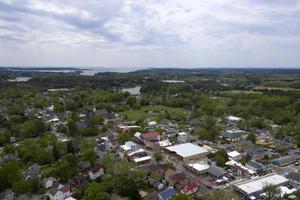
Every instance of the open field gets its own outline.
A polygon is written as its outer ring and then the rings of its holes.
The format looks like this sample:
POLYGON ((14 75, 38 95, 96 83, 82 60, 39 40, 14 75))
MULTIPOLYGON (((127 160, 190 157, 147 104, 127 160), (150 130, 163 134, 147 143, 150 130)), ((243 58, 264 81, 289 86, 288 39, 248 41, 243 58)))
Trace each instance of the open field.
POLYGON ((186 109, 180 108, 176 108, 165 106, 160 105, 156 105, 154 106, 144 106, 139 110, 130 110, 122 112, 122 115, 126 117, 128 120, 132 120, 136 121, 140 119, 146 119, 148 118, 152 120, 157 120, 159 115, 163 113, 167 113, 177 115, 183 115, 187 114, 188 111, 186 109))

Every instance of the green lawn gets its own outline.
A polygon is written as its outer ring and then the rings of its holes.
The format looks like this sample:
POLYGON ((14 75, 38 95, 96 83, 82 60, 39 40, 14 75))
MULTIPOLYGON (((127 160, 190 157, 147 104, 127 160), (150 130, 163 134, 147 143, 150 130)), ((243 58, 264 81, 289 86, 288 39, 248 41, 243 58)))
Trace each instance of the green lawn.
POLYGON ((41 170, 42 171, 44 175, 48 177, 49 176, 51 176, 55 169, 53 168, 55 167, 48 166, 44 166, 46 167, 42 167, 41 170))
POLYGON ((182 108, 176 108, 165 106, 160 105, 157 105, 153 106, 144 106, 139 110, 129 110, 122 112, 122 115, 126 117, 127 117, 128 120, 132 120, 136 121, 140 119, 142 119, 143 120, 148 118, 152 120, 157 120, 160 113, 168 112, 168 113, 176 115, 183 115, 187 114, 187 110, 182 108))
POLYGON ((266 89, 271 90, 275 90, 287 92, 300 92, 300 89, 285 87, 255 87, 254 90, 264 90, 266 89))

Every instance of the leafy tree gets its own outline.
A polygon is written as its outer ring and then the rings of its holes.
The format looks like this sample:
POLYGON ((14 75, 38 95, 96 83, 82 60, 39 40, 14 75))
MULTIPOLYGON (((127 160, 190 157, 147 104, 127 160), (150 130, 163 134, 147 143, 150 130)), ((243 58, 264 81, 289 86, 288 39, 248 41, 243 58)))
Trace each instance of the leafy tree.
POLYGON ((118 140, 119 144, 123 144, 127 141, 129 141, 133 138, 132 137, 129 133, 122 133, 118 135, 118 140))
POLYGON ((247 140, 248 140, 252 142, 254 145, 256 142, 256 135, 254 133, 250 133, 249 135, 248 133, 247 140))
POLYGON ((158 151, 156 151, 154 155, 156 161, 161 161, 163 158, 160 152, 158 151))
POLYGON ((88 187, 84 193, 84 200, 108 200, 110 199, 110 195, 104 191, 107 189, 102 186, 104 185, 99 183, 93 182, 91 183, 90 183, 88 187))
POLYGON ((177 195, 170 200, 191 200, 193 199, 189 196, 184 194, 181 194, 177 195))
POLYGON ((67 123, 68 129, 68 134, 72 136, 76 136, 78 133, 78 129, 77 125, 74 121, 70 119, 70 121, 69 119, 67 123))
POLYGON ((78 163, 75 155, 69 154, 68 154, 65 156, 59 161, 55 164, 55 168, 57 177, 61 178, 63 181, 67 181, 71 178, 77 174, 78 170, 77 163, 78 163))
POLYGON ((263 188, 264 194, 265 192, 265 197, 262 198, 265 200, 277 200, 281 199, 280 196, 280 192, 279 188, 276 187, 278 186, 272 185, 267 185, 263 188))
POLYGON ((91 163, 95 163, 97 159, 97 155, 95 150, 93 149, 90 149, 83 151, 82 156, 82 160, 87 161, 89 161, 91 163))
POLYGON ((15 182, 12 186, 12 190, 18 195, 19 195, 31 192, 32 190, 31 184, 29 182, 22 180, 15 182))
POLYGON ((19 163, 15 161, 9 161, 0 167, 0 191, 2 191, 10 187, 17 181, 21 179, 22 175, 22 171, 21 171, 19 163))
POLYGON ((232 192, 219 189, 216 190, 211 192, 207 195, 206 195, 204 199, 207 200, 236 200, 240 199, 237 194, 236 194, 232 192))

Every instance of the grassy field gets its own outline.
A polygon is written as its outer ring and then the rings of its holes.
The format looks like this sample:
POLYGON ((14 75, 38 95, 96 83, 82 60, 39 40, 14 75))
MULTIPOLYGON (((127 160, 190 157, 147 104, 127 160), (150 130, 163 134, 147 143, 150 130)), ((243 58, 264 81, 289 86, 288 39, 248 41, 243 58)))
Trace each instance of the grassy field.
POLYGON ((130 110, 123 112, 122 111, 122 115, 126 117, 128 120, 132 120, 136 121, 140 119, 142 119, 143 120, 148 118, 152 120, 157 120, 159 115, 162 113, 169 112, 167 113, 178 115, 183 115, 187 114, 188 111, 186 109, 180 108, 176 108, 165 106, 160 105, 157 105, 153 106, 144 106, 139 110, 130 110))
POLYGON ((255 87, 254 90, 274 90, 288 92, 300 92, 300 89, 285 87, 255 87))

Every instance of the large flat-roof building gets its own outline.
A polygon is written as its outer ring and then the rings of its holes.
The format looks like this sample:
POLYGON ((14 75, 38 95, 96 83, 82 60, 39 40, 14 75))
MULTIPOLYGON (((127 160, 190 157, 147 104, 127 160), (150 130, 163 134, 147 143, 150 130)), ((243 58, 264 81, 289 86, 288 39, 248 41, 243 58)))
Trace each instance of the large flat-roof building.
POLYGON ((289 180, 286 178, 282 176, 275 174, 268 174, 268 175, 260 177, 254 179, 250 179, 233 185, 234 190, 240 193, 241 194, 243 199, 249 199, 254 198, 251 196, 258 196, 262 193, 265 186, 268 185, 282 186, 288 184, 289 180))
POLYGON ((186 162, 186 163, 192 160, 200 160, 206 158, 206 157, 208 154, 209 153, 207 149, 204 148, 197 145, 195 145, 191 143, 185 143, 181 144, 178 144, 173 146, 165 147, 167 148, 165 149, 171 153, 177 154, 175 155, 182 159, 182 161, 186 162))

